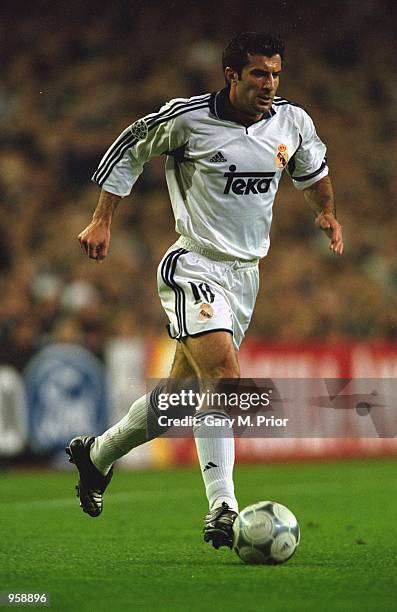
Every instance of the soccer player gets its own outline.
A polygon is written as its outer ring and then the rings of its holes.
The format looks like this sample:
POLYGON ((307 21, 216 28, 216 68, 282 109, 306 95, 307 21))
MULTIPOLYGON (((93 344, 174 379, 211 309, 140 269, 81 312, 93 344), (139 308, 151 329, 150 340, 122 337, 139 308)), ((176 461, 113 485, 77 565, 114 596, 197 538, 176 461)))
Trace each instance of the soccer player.
MULTIPOLYGON (((242 33, 232 40, 223 53, 223 65, 226 87, 219 91, 184 99, 175 99, 126 128, 104 155, 92 179, 102 188, 92 221, 77 237, 88 257, 100 263, 108 255, 112 217, 121 198, 128 195, 147 161, 154 156, 166 155, 166 180, 175 218, 175 228, 180 237, 165 254, 158 268, 158 286, 160 299, 169 319, 169 333, 178 341, 169 379, 238 379, 240 375, 237 352, 250 322, 258 290, 258 260, 267 255, 273 203, 282 173, 286 172, 316 213, 315 224, 330 237, 330 250, 340 255, 343 250, 342 229, 336 218, 332 187, 325 155, 327 149, 317 135, 311 117, 297 104, 277 95, 284 51, 283 41, 267 33, 242 33)), ((103 494, 112 476, 112 464, 127 452, 155 436, 157 431, 146 427, 158 414, 158 389, 151 393, 135 401, 122 420, 98 437, 80 436, 72 440, 67 451, 79 472, 78 493, 82 509, 92 517, 101 514, 103 494)), ((204 539, 217 547, 232 545, 232 526, 238 511, 233 482, 234 440, 227 425, 214 429, 202 418, 207 412, 200 412, 194 430, 197 450, 210 509, 204 520, 204 539)), ((218 410, 211 412, 221 420, 226 414, 218 410)))

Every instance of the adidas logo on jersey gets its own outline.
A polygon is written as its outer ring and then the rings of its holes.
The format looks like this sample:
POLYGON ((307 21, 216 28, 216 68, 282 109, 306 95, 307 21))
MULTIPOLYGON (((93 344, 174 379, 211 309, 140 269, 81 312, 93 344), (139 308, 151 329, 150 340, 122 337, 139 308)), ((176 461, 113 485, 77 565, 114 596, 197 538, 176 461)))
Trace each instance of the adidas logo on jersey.
POLYGON ((221 151, 219 151, 212 157, 211 157, 209 161, 214 163, 221 162, 226 162, 227 160, 223 155, 221 151))
POLYGON ((235 195, 261 194, 268 191, 272 180, 275 175, 275 172, 236 172, 237 167, 233 164, 229 166, 229 172, 225 172, 224 175, 227 179, 224 191, 224 194, 229 194, 231 190, 235 195))

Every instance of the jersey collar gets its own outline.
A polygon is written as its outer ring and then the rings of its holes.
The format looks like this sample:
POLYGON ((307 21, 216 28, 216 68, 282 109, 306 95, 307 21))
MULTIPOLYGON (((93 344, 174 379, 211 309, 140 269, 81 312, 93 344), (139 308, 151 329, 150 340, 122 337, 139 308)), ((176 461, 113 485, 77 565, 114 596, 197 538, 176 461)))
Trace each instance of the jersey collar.
MULTIPOLYGON (((210 110, 212 114, 216 116, 218 119, 230 121, 226 109, 226 102, 229 97, 230 86, 226 86, 226 87, 219 91, 212 93, 210 98, 209 105, 210 110)), ((262 118, 256 123, 258 123, 271 117, 276 114, 276 110, 273 105, 267 112, 263 114, 262 118)))

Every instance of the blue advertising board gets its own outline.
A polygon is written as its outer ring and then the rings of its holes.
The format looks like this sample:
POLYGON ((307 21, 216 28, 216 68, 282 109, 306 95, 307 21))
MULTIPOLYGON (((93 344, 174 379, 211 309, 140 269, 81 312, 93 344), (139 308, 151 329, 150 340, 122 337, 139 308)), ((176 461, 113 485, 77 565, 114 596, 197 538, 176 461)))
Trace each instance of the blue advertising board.
POLYGON ((107 426, 107 398, 104 367, 98 359, 82 346, 69 344, 55 344, 43 349, 31 360, 24 373, 26 387, 29 421, 29 437, 32 450, 41 453, 55 453, 63 449, 73 436, 84 434, 99 435, 107 426))

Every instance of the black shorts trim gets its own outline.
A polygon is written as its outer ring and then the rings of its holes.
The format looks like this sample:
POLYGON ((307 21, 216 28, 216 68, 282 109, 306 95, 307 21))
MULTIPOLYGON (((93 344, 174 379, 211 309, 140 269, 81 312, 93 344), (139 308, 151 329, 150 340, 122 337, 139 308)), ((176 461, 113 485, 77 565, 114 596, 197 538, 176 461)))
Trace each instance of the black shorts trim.
POLYGON ((217 328, 200 332, 194 333, 193 334, 189 333, 185 334, 182 338, 179 333, 175 336, 174 337, 171 333, 170 324, 167 324, 166 327, 168 335, 172 340, 176 340, 179 342, 183 340, 184 338, 189 337, 196 337, 214 332, 220 331, 224 331, 229 332, 233 337, 233 331, 229 329, 225 328, 217 328))
POLYGON ((192 337, 196 337, 208 334, 219 331, 224 331, 229 332, 232 336, 233 338, 233 331, 229 329, 225 328, 213 328, 215 329, 207 330, 195 333, 187 333, 185 337, 187 336, 192 337))
MULTIPOLYGON (((175 295, 175 313, 177 318, 178 330, 176 338, 178 338, 182 335, 187 335, 185 307, 185 295, 183 289, 175 282, 174 277, 177 262, 180 256, 190 252, 184 249, 180 248, 170 252, 165 258, 161 266, 161 275, 164 283, 174 291, 175 295)), ((173 338, 170 332, 170 328, 168 328, 169 335, 173 338)))

